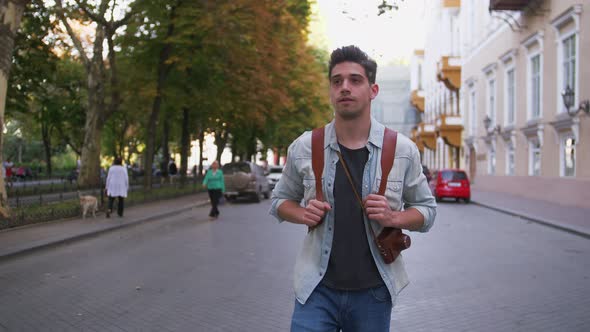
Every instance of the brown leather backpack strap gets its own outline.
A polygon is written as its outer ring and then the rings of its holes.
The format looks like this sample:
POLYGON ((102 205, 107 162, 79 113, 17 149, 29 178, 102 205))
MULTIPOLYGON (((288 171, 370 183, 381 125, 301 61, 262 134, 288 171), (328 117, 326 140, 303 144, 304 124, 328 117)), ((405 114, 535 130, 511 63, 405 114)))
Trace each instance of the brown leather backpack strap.
POLYGON ((315 178, 316 196, 316 200, 320 201, 324 201, 324 197, 322 187, 322 179, 324 164, 324 127, 319 128, 315 128, 312 132, 312 167, 314 174, 315 178))
POLYGON ((393 167, 396 148, 397 140, 397 132, 386 127, 384 132, 382 149, 381 160, 381 166, 382 174, 378 194, 380 195, 384 195, 386 189, 388 176, 390 172, 393 167))

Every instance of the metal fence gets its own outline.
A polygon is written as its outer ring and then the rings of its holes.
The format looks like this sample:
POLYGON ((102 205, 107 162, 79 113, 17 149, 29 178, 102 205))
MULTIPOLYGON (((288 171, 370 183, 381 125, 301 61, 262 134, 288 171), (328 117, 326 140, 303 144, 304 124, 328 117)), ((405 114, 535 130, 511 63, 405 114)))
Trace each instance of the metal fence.
MULTIPOLYGON (((92 195, 98 197, 102 197, 104 184, 99 187, 82 187, 75 181, 69 181, 55 178, 36 181, 18 182, 13 183, 7 186, 8 203, 11 208, 20 208, 32 205, 44 205, 59 202, 69 201, 78 198, 78 191, 84 195, 92 195)), ((172 178, 153 177, 152 188, 159 188, 173 184, 177 184, 181 183, 180 177, 172 178)), ((130 192, 141 190, 145 190, 143 186, 143 177, 130 178, 130 192)), ((183 180, 185 184, 191 183, 195 185, 201 182, 201 178, 187 177, 183 180)))
MULTIPOLYGON (((99 200, 99 213, 103 213, 107 202, 103 187, 97 188, 82 188, 74 186, 60 184, 55 186, 43 189, 30 187, 33 191, 39 192, 33 195, 23 195, 23 190, 12 192, 13 196, 8 195, 11 208, 11 217, 0 219, 0 229, 3 229, 60 219, 81 216, 81 211, 79 200, 78 191, 83 195, 93 195, 99 200)), ((130 185, 128 197, 125 202, 125 206, 130 206, 163 199, 167 199, 196 193, 203 190, 198 179, 188 177, 185 182, 177 181, 154 181, 151 190, 147 190, 139 183, 143 183, 139 179, 130 185)))

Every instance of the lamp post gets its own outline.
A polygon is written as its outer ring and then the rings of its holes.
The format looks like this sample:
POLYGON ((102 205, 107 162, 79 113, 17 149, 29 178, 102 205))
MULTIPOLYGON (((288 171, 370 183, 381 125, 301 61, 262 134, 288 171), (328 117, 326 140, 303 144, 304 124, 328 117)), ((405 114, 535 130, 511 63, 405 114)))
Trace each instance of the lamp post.
POLYGON ((499 125, 494 126, 490 131, 492 120, 487 114, 483 121, 485 129, 488 134, 492 134, 495 132, 500 133, 501 131, 501 126, 499 125))
POLYGON ((575 101, 575 95, 573 90, 568 85, 565 90, 561 93, 563 100, 564 105, 569 115, 573 117, 581 111, 584 111, 588 115, 590 112, 590 101, 588 100, 581 101, 577 109, 571 109, 575 101))

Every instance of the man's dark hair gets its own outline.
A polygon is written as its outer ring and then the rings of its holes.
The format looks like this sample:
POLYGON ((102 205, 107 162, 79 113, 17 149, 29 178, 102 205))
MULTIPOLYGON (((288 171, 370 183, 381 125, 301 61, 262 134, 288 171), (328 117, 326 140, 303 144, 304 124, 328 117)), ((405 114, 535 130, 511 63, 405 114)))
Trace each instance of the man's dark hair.
POLYGON ((331 78, 332 69, 338 64, 344 62, 352 62, 357 63, 362 66, 365 70, 366 75, 370 83, 374 84, 376 80, 376 76, 377 66, 376 62, 372 59, 364 52, 356 46, 350 45, 334 50, 331 55, 329 65, 329 73, 328 78, 331 78))
POLYGON ((120 157, 115 157, 114 161, 114 165, 122 165, 122 158, 120 157))

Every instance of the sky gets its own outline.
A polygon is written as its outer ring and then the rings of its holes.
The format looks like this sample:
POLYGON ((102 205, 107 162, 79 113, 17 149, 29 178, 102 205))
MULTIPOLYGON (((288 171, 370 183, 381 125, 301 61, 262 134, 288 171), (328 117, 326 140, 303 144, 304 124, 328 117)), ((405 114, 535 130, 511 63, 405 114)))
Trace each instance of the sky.
POLYGON ((422 49, 425 37, 424 12, 424 0, 398 0, 399 9, 378 16, 378 5, 383 1, 379 0, 315 0, 310 28, 310 43, 331 52, 335 48, 352 44, 357 45, 377 61, 379 65, 386 65, 396 63, 408 63, 414 49, 422 49))

